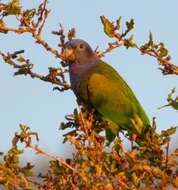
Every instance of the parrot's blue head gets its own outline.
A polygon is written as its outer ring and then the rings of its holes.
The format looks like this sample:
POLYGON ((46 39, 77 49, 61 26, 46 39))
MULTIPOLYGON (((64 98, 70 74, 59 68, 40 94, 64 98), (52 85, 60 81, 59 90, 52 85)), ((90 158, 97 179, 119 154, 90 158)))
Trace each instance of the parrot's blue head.
POLYGON ((83 40, 78 39, 74 39, 65 43, 64 47, 64 51, 63 54, 66 62, 68 62, 70 64, 74 63, 79 64, 88 64, 89 62, 92 63, 94 59, 97 60, 99 59, 96 54, 95 54, 91 48, 88 43, 83 40))
POLYGON ((78 39, 74 39, 65 43, 64 48, 63 55, 66 62, 69 66, 70 81, 71 81, 72 88, 75 94, 79 93, 78 92, 78 89, 81 82, 86 75, 96 67, 99 62, 99 58, 91 48, 88 43, 82 40, 78 39))

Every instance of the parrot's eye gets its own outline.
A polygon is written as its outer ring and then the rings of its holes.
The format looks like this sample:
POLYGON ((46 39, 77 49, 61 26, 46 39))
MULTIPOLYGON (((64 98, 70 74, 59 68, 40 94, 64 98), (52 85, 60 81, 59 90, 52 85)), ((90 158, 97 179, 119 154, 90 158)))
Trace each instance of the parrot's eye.
POLYGON ((67 49, 70 50, 73 48, 69 45, 68 47, 67 45, 67 49))
POLYGON ((78 49, 83 50, 85 46, 84 45, 83 43, 82 43, 78 45, 78 49))

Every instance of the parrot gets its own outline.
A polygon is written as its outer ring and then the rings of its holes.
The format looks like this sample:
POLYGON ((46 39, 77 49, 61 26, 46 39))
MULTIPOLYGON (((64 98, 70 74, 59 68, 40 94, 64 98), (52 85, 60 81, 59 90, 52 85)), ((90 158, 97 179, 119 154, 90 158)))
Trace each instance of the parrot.
POLYGON ((77 102, 89 111, 94 109, 99 116, 107 123, 106 128, 106 136, 109 142, 112 142, 118 134, 120 130, 124 130, 128 132, 128 134, 135 134, 138 136, 143 136, 145 131, 150 125, 150 121, 143 108, 139 102, 131 89, 128 85, 115 69, 108 64, 101 60, 97 55, 92 49, 88 43, 83 40, 79 39, 71 39, 64 44, 63 51, 63 55, 65 61, 69 67, 69 75, 70 79, 71 87, 77 99, 77 102))

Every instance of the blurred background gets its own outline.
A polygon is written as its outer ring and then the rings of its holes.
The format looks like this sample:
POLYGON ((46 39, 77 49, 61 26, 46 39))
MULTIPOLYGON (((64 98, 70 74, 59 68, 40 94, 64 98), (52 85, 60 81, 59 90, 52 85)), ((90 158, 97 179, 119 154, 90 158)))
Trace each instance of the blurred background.
MULTIPOLYGON (((134 34, 134 40, 139 46, 148 41, 149 32, 151 31, 153 35, 153 40, 157 43, 164 42, 172 57, 172 64, 178 64, 178 41, 177 37, 178 31, 178 14, 177 10, 178 4, 178 0, 166 1, 159 0, 141 1, 143 0, 132 1, 110 0, 112 1, 94 0, 87 1, 79 0, 72 1, 60 0, 53 0, 48 2, 48 7, 51 11, 45 26, 42 37, 46 41, 54 48, 59 49, 57 46, 59 40, 57 36, 51 35, 51 31, 58 29, 59 23, 62 24, 66 32, 74 26, 77 31, 77 38, 83 39, 89 43, 94 50, 98 45, 100 51, 104 50, 109 42, 113 41, 103 33, 103 26, 99 18, 102 14, 112 21, 116 21, 122 15, 122 25, 124 28, 126 20, 135 19, 135 27, 131 34, 134 34)), ((74 149, 70 144, 62 144, 64 131, 59 131, 60 122, 65 121, 64 116, 73 112, 73 109, 77 107, 75 95, 70 90, 63 92, 54 91, 52 90, 55 85, 25 76, 12 76, 16 70, 7 64, 0 57, 0 152, 6 153, 11 146, 11 140, 15 132, 19 130, 19 124, 30 126, 32 131, 39 133, 40 143, 41 148, 51 153, 64 158, 70 157, 74 149)), ((122 47, 116 49, 104 57, 103 60, 113 66, 125 80, 133 90, 143 106, 150 119, 156 117, 158 132, 162 130, 178 124, 178 113, 174 110, 168 107, 159 110, 158 107, 167 104, 166 97, 173 87, 178 88, 178 79, 176 75, 163 76, 156 61, 153 57, 143 56, 135 49, 126 49, 122 47)), ((34 43, 36 41, 28 34, 18 35, 10 32, 5 35, 0 33, 0 50, 6 52, 13 52, 17 50, 25 49, 24 57, 29 59, 34 65, 33 71, 45 75, 48 73, 48 67, 59 67, 60 60, 54 59, 56 58, 39 45, 34 43)), ((22 162, 29 162, 38 163, 37 170, 43 166, 48 160, 45 156, 37 155, 32 150, 26 150, 22 158, 22 162)), ((22 5, 26 8, 37 8, 41 1, 37 0, 22 0, 22 5)), ((10 16, 7 21, 9 27, 17 27, 15 16, 10 16)), ((171 149, 175 148, 178 144, 176 140, 178 136, 176 132, 171 142, 171 149)))

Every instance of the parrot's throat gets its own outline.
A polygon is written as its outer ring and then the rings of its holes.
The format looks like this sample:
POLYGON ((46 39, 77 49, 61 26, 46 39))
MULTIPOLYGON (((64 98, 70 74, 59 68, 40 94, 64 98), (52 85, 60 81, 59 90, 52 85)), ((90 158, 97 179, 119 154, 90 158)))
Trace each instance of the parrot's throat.
POLYGON ((70 76, 70 80, 72 87, 73 90, 76 95, 77 95, 80 84, 88 75, 88 73, 89 73, 95 68, 96 68, 97 65, 99 61, 99 59, 96 59, 96 56, 94 60, 89 60, 89 63, 88 61, 82 64, 78 63, 74 63, 70 64, 69 69, 70 76))

